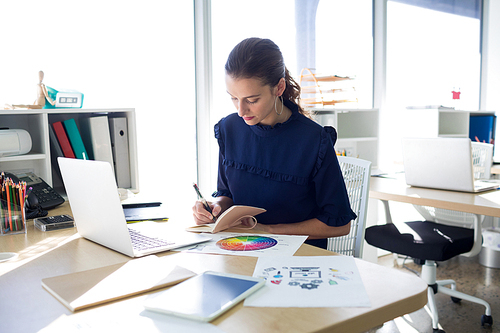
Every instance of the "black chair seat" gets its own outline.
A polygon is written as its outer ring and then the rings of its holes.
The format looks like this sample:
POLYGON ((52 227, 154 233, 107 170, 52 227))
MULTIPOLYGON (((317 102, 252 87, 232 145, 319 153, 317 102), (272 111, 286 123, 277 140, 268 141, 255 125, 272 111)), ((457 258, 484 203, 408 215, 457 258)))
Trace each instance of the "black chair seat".
POLYGON ((370 245, 395 253, 409 256, 416 259, 440 261, 444 261, 471 250, 474 242, 474 230, 465 228, 445 225, 428 221, 415 221, 411 222, 404 222, 421 238, 416 240, 412 234, 401 234, 394 224, 389 224, 374 226, 367 228, 365 234, 365 239, 370 245))

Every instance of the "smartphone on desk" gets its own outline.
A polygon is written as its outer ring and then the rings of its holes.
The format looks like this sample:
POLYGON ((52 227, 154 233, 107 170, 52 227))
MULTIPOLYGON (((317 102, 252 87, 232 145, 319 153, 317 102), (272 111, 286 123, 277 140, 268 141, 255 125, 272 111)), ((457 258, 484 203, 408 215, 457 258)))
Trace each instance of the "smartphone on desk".
POLYGON ((38 202, 36 203, 41 206, 42 209, 47 210, 55 207, 65 202, 64 198, 61 196, 41 178, 32 172, 23 172, 12 174, 14 173, 5 172, 5 176, 11 178, 14 182, 18 183, 21 181, 25 181, 27 184, 27 188, 32 187, 32 191, 28 196, 34 196, 37 200, 32 200, 35 198, 28 198, 28 203, 38 202))
POLYGON ((64 214, 65 215, 58 215, 40 218, 34 218, 34 224, 36 228, 42 231, 48 231, 74 227, 74 221, 72 216, 64 214))

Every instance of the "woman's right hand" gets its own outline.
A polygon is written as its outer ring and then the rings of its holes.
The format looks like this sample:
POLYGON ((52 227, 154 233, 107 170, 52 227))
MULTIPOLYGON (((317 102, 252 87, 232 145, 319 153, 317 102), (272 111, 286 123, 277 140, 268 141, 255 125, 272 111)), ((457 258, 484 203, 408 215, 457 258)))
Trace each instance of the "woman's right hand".
POLYGON ((214 217, 217 217, 221 211, 221 206, 216 202, 207 202, 211 209, 212 209, 213 215, 208 211, 206 209, 204 205, 201 201, 196 201, 195 205, 193 207, 193 216, 196 224, 199 225, 211 223, 215 222, 214 221, 214 217))

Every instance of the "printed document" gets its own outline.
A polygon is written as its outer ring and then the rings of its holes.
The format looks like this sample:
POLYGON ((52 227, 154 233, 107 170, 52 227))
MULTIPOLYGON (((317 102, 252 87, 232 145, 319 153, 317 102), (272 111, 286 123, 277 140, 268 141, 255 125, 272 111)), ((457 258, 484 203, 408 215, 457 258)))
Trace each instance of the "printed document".
POLYGON ((258 307, 370 307, 371 303, 365 289, 355 262, 354 257, 340 256, 321 256, 273 257, 259 258, 256 265, 253 276, 266 279, 266 285, 245 300, 244 305, 258 307))

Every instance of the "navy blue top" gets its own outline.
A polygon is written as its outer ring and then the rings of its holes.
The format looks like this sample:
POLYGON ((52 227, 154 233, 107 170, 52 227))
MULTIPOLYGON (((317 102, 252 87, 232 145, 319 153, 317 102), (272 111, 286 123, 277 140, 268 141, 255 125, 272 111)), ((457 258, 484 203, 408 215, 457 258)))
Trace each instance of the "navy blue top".
MULTIPOLYGON (((316 218, 330 226, 343 226, 357 217, 351 209, 345 185, 334 149, 337 134, 333 127, 320 125, 298 112, 298 106, 286 100, 285 104, 293 113, 285 123, 278 123, 274 127, 260 124, 249 126, 235 113, 223 118, 215 126, 215 133, 219 146, 219 165, 217 191, 213 196, 226 196, 232 198, 234 204, 260 207, 268 210, 256 217, 259 223, 268 224, 294 223, 316 218)), ((307 243, 326 248, 327 239, 308 240, 307 243)))

